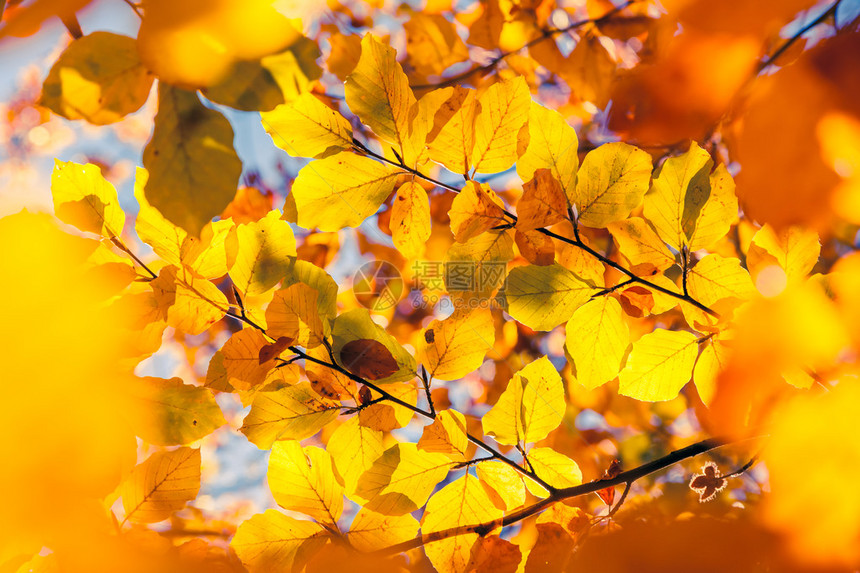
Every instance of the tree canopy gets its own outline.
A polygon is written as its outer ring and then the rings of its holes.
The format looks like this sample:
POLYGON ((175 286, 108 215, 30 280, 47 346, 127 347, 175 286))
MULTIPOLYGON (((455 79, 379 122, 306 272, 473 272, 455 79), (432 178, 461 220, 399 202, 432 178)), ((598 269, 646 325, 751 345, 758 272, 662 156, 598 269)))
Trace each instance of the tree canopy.
POLYGON ((0 176, 56 156, 49 182, 54 211, 0 212, 0 299, 5 303, 0 355, 5 410, 0 420, 0 571, 22 572, 359 572, 530 573, 549 571, 856 571, 860 566, 860 494, 852 484, 860 471, 860 293, 860 7, 854 2, 703 0, 330 0, 326 2, 113 0, 0 1, 0 54, 64 28, 62 44, 39 79, 4 105, 7 145, 0 176), (135 164, 122 167, 65 139, 64 128, 84 125, 99 138, 138 145, 135 164), (98 17, 109 3, 134 21, 127 35, 98 17), (241 467, 240 448, 264 451, 265 468, 241 467), (259 168, 249 141, 263 141, 273 165, 259 168))

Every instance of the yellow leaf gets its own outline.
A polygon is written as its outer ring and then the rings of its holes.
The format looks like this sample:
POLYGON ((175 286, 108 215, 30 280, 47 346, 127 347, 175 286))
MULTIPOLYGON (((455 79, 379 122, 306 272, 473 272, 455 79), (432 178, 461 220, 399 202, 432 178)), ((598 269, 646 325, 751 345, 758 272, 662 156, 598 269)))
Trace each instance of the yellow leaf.
POLYGON ((156 452, 134 470, 121 486, 121 491, 126 520, 138 523, 152 523, 164 520, 174 512, 184 507, 187 502, 196 498, 200 488, 200 450, 183 447, 172 451, 156 452))
MULTIPOLYGON (((227 259, 227 240, 234 226, 232 219, 209 222, 202 230, 199 239, 193 236, 186 236, 180 247, 180 259, 183 264, 189 267, 202 277, 212 279, 220 278, 228 273, 227 259)), ((174 227, 177 231, 181 230, 174 227)))
POLYGON ((425 344, 420 347, 420 359, 427 370, 430 378, 437 378, 443 380, 456 380, 479 368, 483 362, 485 354, 492 348, 495 342, 495 327, 490 309, 462 309, 455 312, 444 320, 435 320, 428 325, 423 334, 425 344))
POLYGON ((690 379, 698 351, 698 344, 696 336, 689 332, 658 329, 645 335, 634 343, 625 367, 619 374, 619 393, 643 401, 663 401, 673 399, 690 379))
POLYGON ((526 182, 523 186, 523 195, 517 205, 517 211, 518 219, 516 225, 517 230, 526 231, 550 226, 568 219, 568 201, 560 184, 549 169, 539 168, 534 174, 534 178, 526 182))
POLYGON ((179 268, 169 265, 161 269, 158 277, 149 283, 155 295, 159 308, 169 325, 183 332, 193 335, 201 333, 224 316, 229 307, 226 297, 213 283, 196 275, 190 270, 184 267, 179 268))
POLYGON ((273 571, 298 571, 304 566, 305 562, 324 546, 328 542, 329 533, 323 526, 311 521, 299 520, 288 516, 275 509, 269 509, 263 513, 255 515, 240 524, 229 545, 251 573, 263 573, 273 571))
POLYGON ((135 229, 140 239, 152 247, 156 254, 169 264, 187 266, 203 278, 213 279, 221 277, 227 273, 226 241, 234 225, 231 220, 212 221, 204 226, 199 237, 189 236, 187 232, 164 218, 160 211, 148 203, 144 190, 148 177, 148 172, 142 168, 137 168, 134 189, 134 195, 140 206, 135 223, 135 229))
POLYGON ((431 425, 425 426, 423 433, 417 444, 418 448, 423 451, 446 454, 459 461, 465 460, 465 453, 469 444, 465 416, 456 410, 449 409, 440 411, 431 425))
POLYGON ((102 125, 113 123, 140 108, 147 101, 154 77, 141 65, 135 39, 107 32, 97 31, 73 41, 54 63, 44 83, 40 104, 68 119, 84 119, 93 124, 102 125))
POLYGON ((260 357, 260 351, 269 343, 264 334, 254 328, 249 327, 233 334, 215 355, 210 363, 206 384, 210 387, 232 387, 241 390, 248 390, 261 384, 265 379, 267 375, 275 366, 274 356, 261 362, 260 357))
MULTIPOLYGON (((374 381, 378 384, 411 380, 415 376, 416 370, 415 358, 389 334, 371 319, 369 311, 362 308, 357 308, 340 315, 335 319, 332 331, 332 349, 336 359, 341 361, 341 351, 347 343, 357 340, 374 340, 382 344, 393 356, 399 368, 395 373, 374 381)), ((349 370, 350 364, 340 364, 349 370)))
POLYGON ((301 512, 312 517, 317 521, 335 525, 343 510, 343 487, 337 474, 330 454, 323 449, 311 446, 303 448, 297 440, 277 441, 272 447, 267 475, 267 479, 275 501, 285 509, 301 512))
MULTIPOLYGON (((690 238, 694 236, 696 225, 710 199, 711 193, 710 174, 713 162, 708 153, 693 142, 689 150, 681 156, 666 159, 652 183, 652 188, 646 197, 644 203, 644 215, 654 226, 659 236, 671 246, 677 250, 690 245, 690 238)), ((705 237, 714 235, 705 231, 705 237)), ((714 213, 709 216, 720 216, 714 213)))
POLYGON ((233 147, 233 131, 228 120, 218 112, 203 106, 196 94, 159 82, 159 108, 152 137, 143 152, 143 165, 150 175, 145 188, 146 199, 166 218, 192 235, 197 236, 204 225, 222 212, 235 196, 242 165, 233 147))
MULTIPOLYGON (((427 135, 427 142, 432 160, 440 163, 453 173, 464 174, 468 171, 472 162, 475 133, 474 127, 475 119, 481 108, 474 90, 457 86, 452 89, 450 96, 441 105, 434 119, 434 126, 427 135)), ((431 95, 427 93, 422 100, 431 95)))
MULTIPOLYGON (((495 506, 477 478, 467 473, 462 477, 444 487, 429 500, 421 521, 421 530, 423 535, 455 527, 480 524, 500 519, 504 512, 495 506)), ((424 545, 424 551, 437 571, 444 573, 464 572, 470 560, 472 548, 480 538, 476 533, 466 533, 424 545)))
POLYGON ((503 171, 513 166, 519 157, 518 148, 520 131, 528 122, 531 97, 525 78, 518 76, 511 79, 499 81, 491 86, 478 98, 481 108, 474 122, 474 148, 472 152, 472 161, 476 173, 494 173, 503 171))
POLYGON ((716 303, 728 298, 735 299, 739 302, 749 298, 756 292, 748 273, 741 265, 739 260, 734 258, 725 258, 715 253, 707 256, 697 263, 690 272, 687 280, 690 295, 703 304, 710 307, 716 303))
POLYGON ((291 258, 296 256, 296 241, 289 223, 282 220, 280 211, 272 210, 261 220, 236 226, 228 244, 227 255, 230 276, 237 288, 247 297, 255 296, 264 293, 273 287, 287 275, 292 265, 291 258))
POLYGON ((474 181, 468 181, 463 189, 455 197, 451 204, 449 214, 451 229, 456 241, 462 243, 495 227, 506 223, 502 202, 494 192, 485 184, 480 184, 474 181))
POLYGON ((629 261, 631 270, 644 275, 651 274, 655 271, 662 271, 675 264, 675 258, 647 221, 638 217, 631 217, 624 220, 611 223, 607 227, 615 241, 621 254, 629 261))
POLYGON ((423 187, 414 181, 409 181, 400 186, 392 206, 390 224, 393 242, 396 248, 407 258, 419 258, 423 253, 431 233, 431 217, 429 199, 427 194, 423 187))
POLYGON ((353 71, 358 63, 361 52, 361 38, 353 34, 343 34, 339 32, 333 32, 329 37, 329 42, 331 46, 330 54, 326 63, 329 70, 338 77, 341 82, 344 82, 349 74, 353 71))
POLYGON ((725 370, 728 363, 730 349, 728 345, 718 337, 711 337, 704 345, 694 368, 693 379, 698 393, 703 403, 710 406, 716 391, 717 380, 720 373, 725 370))
POLYGON ((272 138, 275 144, 293 157, 323 157, 337 152, 351 149, 353 136, 350 124, 340 113, 326 105, 311 93, 304 93, 291 103, 280 105, 271 111, 261 113, 263 126, 272 138))
POLYGON ((319 291, 303 283, 296 283, 275 292, 273 300, 266 309, 267 334, 275 339, 282 337, 292 338, 296 340, 295 344, 308 348, 312 348, 321 344, 325 333, 322 321, 317 309, 318 305, 319 291))
POLYGON ((318 228, 323 231, 337 231, 344 227, 357 227, 368 217, 374 214, 393 190, 399 173, 372 159, 347 152, 341 153, 314 161, 301 169, 293 184, 291 193, 296 202, 299 226, 308 229, 318 228))
POLYGON ((584 225, 597 228, 604 227, 613 222, 623 220, 642 202, 649 185, 652 167, 650 157, 646 152, 624 143, 608 143, 596 148, 587 154, 579 170, 575 194, 575 202, 578 213, 578 221, 584 225))
POLYGON ((549 331, 570 319, 576 309, 586 302, 596 289, 565 268, 557 264, 546 266, 528 265, 512 269, 508 275, 505 293, 508 304, 508 313, 519 322, 535 330, 549 331))
POLYGON ((498 401, 482 419, 483 433, 494 437, 498 443, 506 445, 516 445, 536 442, 544 438, 561 423, 566 409, 564 397, 564 389, 560 374, 546 356, 530 363, 514 374, 498 401))
POLYGON ((526 498, 526 489, 522 474, 521 474, 505 463, 496 461, 484 461, 476 464, 476 473, 482 483, 489 487, 500 499, 505 510, 511 510, 524 505, 526 498))
POLYGON ((452 22, 444 16, 436 14, 426 14, 410 10, 409 19, 403 24, 406 35, 406 48, 410 63, 419 74, 426 76, 440 74, 451 65, 464 61, 469 57, 468 49, 459 36, 452 22))
POLYGON ((506 263, 514 258, 513 241, 507 232, 488 231, 463 243, 456 243, 448 249, 445 278, 445 286, 455 305, 467 305, 481 300, 486 301, 495 290, 502 285, 505 279, 506 263))
POLYGON ((579 165, 578 154, 578 139, 575 131, 557 111, 548 109, 532 101, 530 107, 528 128, 529 132, 529 143, 525 153, 518 160, 516 166, 517 172, 523 182, 533 179, 537 170, 543 168, 549 169, 552 176, 560 184, 567 204, 573 205, 575 198, 575 187, 577 170, 579 165))
POLYGON ((165 379, 150 377, 137 378, 130 389, 130 393, 141 407, 130 413, 136 434, 151 444, 164 446, 188 444, 204 437, 226 423, 220 408, 209 390, 203 387, 184 384, 180 378, 165 379))
MULTIPOLYGON (((394 49, 378 41, 373 35, 368 33, 362 39, 361 45, 362 51, 358 64, 346 80, 345 89, 345 99, 351 111, 378 136, 394 144, 407 164, 411 165, 415 158, 415 151, 410 142, 410 130, 413 120, 418 113, 417 101, 409 85, 409 81, 396 59, 396 53, 394 49)), ((423 148, 423 138, 420 143, 423 148)))
POLYGON ((566 328, 566 342, 565 347, 572 360, 577 381, 590 390, 594 389, 614 379, 618 374, 626 351, 629 345, 629 329, 623 318, 623 312, 620 304, 614 297, 602 296, 583 305, 574 313, 566 328))
POLYGON ((365 508, 386 515, 401 515, 412 512, 424 505, 436 485, 447 475, 453 464, 446 455, 419 451, 414 443, 398 443, 387 449, 359 478, 355 494, 366 501, 365 508))
POLYGON ((738 219, 738 200, 735 194, 735 183, 725 166, 720 164, 709 177, 710 193, 697 218, 693 229, 689 237, 689 250, 694 251, 709 247, 727 234, 731 226, 738 219))
POLYGON ((322 322, 327 335, 329 331, 329 322, 334 319, 337 313, 337 300, 338 285, 330 275, 323 269, 310 262, 303 260, 293 260, 293 266, 282 284, 285 288, 300 282, 316 290, 318 294, 316 309, 322 322))
POLYGON ((307 381, 294 385, 285 387, 273 392, 260 391, 255 394, 250 411, 243 421, 240 431, 253 443, 261 449, 269 449, 276 440, 302 440, 316 434, 319 430, 337 417, 341 409, 340 404, 320 396, 314 392, 307 381))
POLYGON ((355 516, 351 524, 347 538, 351 546, 362 552, 371 552, 414 538, 418 531, 419 523, 415 518, 408 514, 397 516, 385 515, 361 508, 355 516))
MULTIPOLYGON (((603 263, 590 254, 578 247, 562 242, 559 246, 559 251, 558 262, 564 267, 571 271, 586 282, 591 284, 599 288, 603 288, 606 283, 604 276, 606 269, 603 263)), ((585 240, 585 236, 581 235, 581 240, 588 244, 585 240)))
POLYGON ((377 430, 360 425, 358 417, 353 416, 334 431, 328 441, 327 450, 331 455, 339 473, 343 478, 346 495, 352 499, 361 476, 384 451, 382 431, 377 430))
POLYGON ((81 230, 98 234, 108 238, 121 236, 125 222, 125 215, 119 204, 115 187, 104 179, 98 166, 91 164, 84 165, 56 160, 51 185, 55 212, 58 218, 77 227, 81 230))
MULTIPOLYGON (((572 487, 582 483, 582 476, 581 471, 576 463, 565 455, 546 447, 534 447, 528 453, 528 459, 536 475, 552 486, 558 488, 572 487)), ((546 497, 547 493, 541 486, 527 478, 526 484, 531 492, 538 497, 546 497)))
POLYGON ((818 261, 821 249, 818 235, 815 231, 798 227, 789 227, 777 232, 771 225, 766 224, 753 236, 747 259, 748 264, 754 275, 758 275, 761 270, 774 262, 782 268, 788 281, 795 282, 806 278, 818 261))
MULTIPOLYGON (((382 431, 389 431, 406 426, 411 420, 414 414, 413 410, 399 404, 384 402, 373 404, 361 410, 358 415, 359 423, 363 426, 382 431)), ((417 403, 417 389, 413 383, 394 383, 386 386, 386 391, 393 396, 414 407, 417 403)), ((371 391, 371 396, 374 400, 379 397, 378 393, 371 391)))

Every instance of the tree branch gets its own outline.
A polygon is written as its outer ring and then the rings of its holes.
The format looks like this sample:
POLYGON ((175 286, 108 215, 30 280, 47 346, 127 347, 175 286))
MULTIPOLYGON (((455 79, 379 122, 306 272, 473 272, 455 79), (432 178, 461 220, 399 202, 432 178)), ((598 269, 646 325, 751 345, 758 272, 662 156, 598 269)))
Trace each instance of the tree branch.
MULTIPOLYGON (((547 497, 529 506, 507 515, 501 519, 489 522, 450 528, 420 535, 410 540, 393 545, 374 552, 373 555, 386 556, 396 554, 419 547, 431 542, 469 533, 478 533, 483 535, 496 528, 510 525, 539 513, 554 503, 592 493, 606 488, 624 483, 627 491, 635 481, 647 475, 669 467, 683 460, 694 457, 708 451, 747 439, 734 440, 725 436, 703 440, 630 470, 619 474, 615 478, 595 480, 576 486, 556 490, 547 497)), ((622 496, 616 509, 624 501, 622 496)))

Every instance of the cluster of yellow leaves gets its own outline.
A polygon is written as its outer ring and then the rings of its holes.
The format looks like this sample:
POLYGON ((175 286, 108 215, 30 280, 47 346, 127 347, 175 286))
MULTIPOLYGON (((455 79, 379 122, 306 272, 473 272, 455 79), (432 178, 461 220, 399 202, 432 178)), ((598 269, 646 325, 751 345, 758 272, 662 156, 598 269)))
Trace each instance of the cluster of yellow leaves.
MULTIPOLYGON (((432 89, 415 83, 470 58, 469 49, 445 15, 408 11, 406 60, 371 32, 359 38, 331 32, 329 70, 345 81, 345 104, 358 120, 352 123, 329 98, 308 93, 320 51, 266 0, 180 3, 146 0, 138 39, 98 31, 71 42, 45 80, 41 104, 67 118, 110 124, 141 108, 158 78, 158 115, 135 180, 136 234, 159 258, 144 266, 126 245, 126 219, 113 188, 94 165, 57 162, 52 182, 56 216, 102 241, 73 241, 40 219, 12 218, 0 231, 34 243, 0 268, 8 300, 23 301, 14 318, 31 338, 46 339, 50 356, 79 364, 68 374, 48 365, 30 388, 16 389, 13 399, 26 405, 6 429, 27 428, 27 441, 5 444, 26 470, 3 477, 0 492, 28 491, 21 500, 3 498, 2 521, 22 524, 0 549, 0 565, 49 547, 69 563, 106 540, 107 506, 122 497, 122 527, 174 518, 201 490, 201 454, 194 444, 226 423, 212 393, 233 392, 249 408, 239 431, 260 449, 271 449, 267 477, 273 500, 289 514, 271 508, 239 524, 229 546, 247 570, 325 571, 349 559, 360 570, 373 568, 371 552, 421 543, 432 566, 443 572, 535 570, 565 561, 596 569, 593 545, 574 555, 570 548, 591 519, 587 512, 555 502, 516 543, 498 536, 503 517, 583 481, 583 470, 557 446, 571 400, 605 385, 641 402, 673 401, 692 379, 706 425, 742 435, 748 427, 776 418, 772 448, 766 455, 775 490, 766 512, 767 527, 784 534, 799 557, 830 565, 857 563, 857 496, 847 497, 844 510, 809 519, 832 474, 856 475, 856 450, 815 452, 820 443, 836 444, 851 429, 824 421, 856 418, 855 376, 844 357, 858 347, 858 259, 848 256, 828 275, 808 278, 823 252, 816 231, 789 224, 837 214, 856 223, 856 106, 817 86, 788 95, 774 111, 754 99, 743 134, 730 140, 743 160, 748 212, 774 224, 736 226, 739 208, 733 177, 711 146, 676 149, 656 163, 646 151, 619 141, 583 152, 567 117, 532 100, 538 65, 573 88, 571 100, 604 106, 613 92, 610 124, 647 142, 700 135, 724 113, 754 67, 758 46, 776 19, 751 8, 743 25, 711 18, 723 13, 700 0, 670 4, 671 22, 682 22, 685 31, 664 46, 648 34, 655 66, 640 66, 610 89, 618 55, 602 39, 637 37, 654 28, 645 8, 620 24, 601 18, 603 2, 589 2, 590 21, 567 58, 549 30, 550 5, 490 0, 465 19, 472 46, 518 50, 526 44, 533 61, 505 52, 509 67, 494 81, 432 89), (398 309, 383 317, 345 302, 325 266, 331 259, 320 233, 358 227, 385 206, 377 222, 391 234, 393 249, 357 237, 361 251, 406 262, 437 255, 466 275, 446 272, 442 286, 457 310, 405 328, 398 309), (295 157, 313 158, 295 177, 283 211, 230 209, 242 169, 228 120, 193 90, 213 102, 260 115, 276 146, 295 157), (819 146, 802 189, 834 192, 828 205, 801 216, 812 200, 777 208, 768 188, 757 148, 786 106, 809 94, 815 111, 791 133, 805 134, 813 124, 819 146), (128 374, 158 348, 166 327, 191 336, 217 331, 226 315, 244 322, 213 354, 202 386, 128 374), (496 368, 488 411, 443 400, 419 408, 419 363, 428 401, 431 385, 475 377, 488 355, 496 368), (563 325, 565 364, 530 348, 528 363, 513 374, 500 358, 513 355, 518 333, 549 332, 563 325), (49 438, 37 424, 55 415, 71 432, 49 449, 56 460, 47 464, 26 450, 49 438), (81 282, 47 311, 40 306, 46 283, 66 280, 66 273, 81 282), (839 383, 819 404, 807 396, 781 406, 788 392, 835 380, 839 383), (495 190, 475 177, 513 170, 523 189, 495 190), (70 451, 88 467, 58 486, 53 478, 70 451), (818 459, 818 468, 798 486, 796 456, 818 459), (64 349, 50 339, 90 336, 109 359, 78 342, 64 349), (162 449, 134 465, 133 436, 162 449), (68 389, 79 383, 99 392, 98 398, 69 414, 82 400, 68 389), (519 454, 475 459, 490 440, 519 454), (416 443, 405 441, 417 412, 430 419, 416 443), (45 533, 28 513, 35 507, 55 520, 45 533), (439 167, 465 179, 461 187, 440 182, 439 167), (30 237, 25 222, 48 229, 46 237, 30 237), (344 497, 361 508, 346 520, 344 497), (121 389, 88 379, 120 379, 121 389), (300 444, 317 435, 326 448, 300 444), (312 233, 297 239, 292 222, 312 233), (76 332, 79 322, 109 316, 76 332), (26 332, 55 320, 49 332, 26 332), (50 379, 61 374, 73 383, 63 386, 50 379)), ((793 87, 821 74, 838 87, 854 56, 823 65, 835 48, 826 46, 771 84, 793 87)), ((9 360, 39 359, 16 335, 3 340, 9 360)), ((103 570, 131 555, 118 549, 103 570)), ((856 34, 841 40, 840 50, 856 47, 856 34)), ((788 16, 807 4, 801 1, 783 9, 788 16)), ((188 558, 180 552, 165 571, 188 558)), ((609 558, 603 569, 625 568, 609 558)), ((781 149, 783 164, 795 156, 781 149)))

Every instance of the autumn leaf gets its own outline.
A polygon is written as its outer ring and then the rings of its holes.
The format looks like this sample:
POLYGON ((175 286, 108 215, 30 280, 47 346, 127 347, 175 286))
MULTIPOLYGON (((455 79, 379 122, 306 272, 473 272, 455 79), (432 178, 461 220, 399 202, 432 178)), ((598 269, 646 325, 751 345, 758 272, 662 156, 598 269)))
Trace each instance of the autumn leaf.
POLYGON ((543 227, 549 227, 564 220, 568 220, 568 202, 561 185, 548 168, 538 168, 534 174, 534 178, 526 182, 523 187, 523 195, 517 206, 518 219, 516 223, 517 230, 522 231, 534 230, 543 227))
POLYGON ((629 344, 629 329, 624 320, 621 306, 617 300, 607 295, 588 302, 575 311, 566 328, 566 342, 565 347, 573 362, 577 381, 590 390, 608 382, 617 376, 629 344))
POLYGON ((197 236, 204 225, 222 212, 234 197, 242 165, 233 147, 233 131, 227 119, 216 111, 204 107, 195 93, 159 83, 159 108, 152 137, 144 150, 143 165, 150 174, 144 192, 149 203, 156 208, 169 220, 193 236, 197 236))
POLYGON ((261 220, 236 226, 228 243, 226 252, 230 276, 237 288, 246 296, 250 297, 264 293, 273 287, 286 276, 291 267, 291 257, 296 257, 295 238, 289 224, 281 219, 279 210, 273 210, 261 220))
POLYGON ((363 378, 370 380, 377 380, 386 378, 397 372, 399 367, 397 362, 389 350, 382 343, 375 340, 358 339, 349 341, 342 346, 339 353, 340 361, 349 371, 363 378))
POLYGON ((98 234, 108 238, 121 236, 125 222, 125 215, 119 204, 116 189, 104 179, 98 166, 91 164, 83 165, 55 160, 51 186, 55 212, 60 219, 76 226, 81 230, 98 234))
POLYGON ((419 530, 419 522, 409 514, 395 516, 382 514, 363 508, 355 516, 351 524, 347 537, 350 544, 356 549, 363 552, 372 552, 413 538, 419 530))
MULTIPOLYGON (((433 128, 428 132, 426 139, 431 159, 441 164, 454 173, 465 173, 471 168, 475 138, 474 121, 481 109, 475 90, 458 86, 440 94, 448 97, 441 104, 435 115, 433 128)), ((422 100, 431 97, 440 89, 423 96, 422 100)))
POLYGON ((327 543, 329 534, 323 526, 312 521, 300 520, 288 516, 275 509, 269 509, 263 513, 255 515, 239 525, 230 545, 244 565, 253 573, 259 573, 276 569, 289 571, 296 567, 302 567, 306 561, 327 543))
POLYGON ((193 335, 199 334, 223 317, 229 307, 226 297, 212 282, 198 276, 192 271, 185 267, 178 268, 171 265, 162 268, 157 278, 149 283, 155 296, 160 314, 170 326, 193 335))
POLYGON ((226 422, 210 390, 202 387, 185 384, 178 378, 165 379, 150 377, 144 377, 137 380, 129 391, 141 406, 140 410, 132 413, 135 418, 135 433, 149 443, 163 446, 188 444, 207 436, 226 422))
POLYGON ((43 85, 41 104, 67 119, 84 119, 93 124, 102 125, 113 123, 138 110, 147 101, 154 77, 140 63, 135 38, 106 32, 97 31, 75 40, 60 56, 53 65, 43 85))
POLYGON ((338 427, 330 436, 327 446, 327 450, 331 455, 336 467, 344 482, 345 494, 352 500, 361 475, 383 454, 383 435, 381 431, 366 427, 360 424, 358 417, 354 416, 338 427))
POLYGON ((529 133, 529 142, 526 151, 519 159, 516 164, 517 173, 524 182, 534 179, 538 169, 548 169, 553 179, 558 182, 566 200, 566 207, 573 204, 577 170, 579 166, 578 152, 578 140, 575 130, 566 122, 561 114, 532 101, 530 108, 528 125, 529 133))
MULTIPOLYGON (((421 533, 426 534, 457 526, 476 525, 502 518, 503 512, 495 507, 477 478, 467 473, 462 477, 444 487, 429 500, 421 521, 421 533)), ((475 533, 465 533, 443 540, 429 543, 424 546, 425 553, 437 570, 446 572, 463 571, 470 560, 473 547, 480 537, 475 533)))
POLYGON ((410 258, 418 258, 424 253, 425 245, 431 234, 431 220, 430 205, 427 193, 422 186, 415 182, 406 182, 398 188, 396 197, 392 205, 390 225, 394 244, 403 255, 410 258))
POLYGON ((532 443, 541 440, 561 423, 566 409, 565 405, 563 384, 559 373, 546 356, 530 363, 514 374, 498 401, 482 419, 483 433, 493 436, 497 442, 507 445, 516 445, 520 443, 532 443))
POLYGON ((385 515, 405 515, 424 505, 434 488, 447 474, 453 464, 447 456, 437 453, 421 452, 414 443, 397 443, 384 451, 359 478, 355 495, 366 501, 364 507, 385 515))
POLYGON ((398 172, 374 160, 348 152, 342 152, 310 163, 301 169, 292 187, 292 195, 295 199, 299 226, 309 229, 318 228, 323 231, 336 231, 348 226, 356 227, 379 208, 394 188, 398 172))
POLYGON ((518 321, 535 330, 550 330, 570 319, 576 309, 587 301, 595 289, 558 263, 547 266, 529 265, 512 269, 508 275, 505 293, 508 304, 508 313, 518 321))
POLYGON ((675 258, 647 221, 639 217, 630 217, 624 220, 611 223, 607 226, 617 245, 619 250, 629 262, 631 270, 644 275, 651 274, 655 271, 662 271, 675 264, 675 258))
POLYGON ((263 125, 276 145, 292 156, 305 157, 324 157, 340 151, 346 151, 352 148, 352 130, 348 121, 336 111, 327 106, 315 96, 306 92, 292 102, 280 105, 272 110, 261 114, 263 125))
POLYGON ((333 350, 335 356, 343 367, 350 371, 354 368, 372 376, 375 382, 384 383, 411 380, 414 376, 416 368, 415 359, 399 343, 372 320, 367 309, 355 309, 338 316, 335 320, 332 328, 333 350))
POLYGON ((493 173, 506 170, 514 164, 521 153, 518 150, 520 131, 528 122, 531 99, 527 85, 521 76, 508 80, 503 80, 490 86, 478 99, 481 109, 474 122, 474 148, 472 152, 472 165, 477 173, 493 173))
POLYGON ((421 347, 420 358, 428 372, 429 377, 445 380, 456 380, 477 369, 481 364, 487 351, 491 349, 495 339, 495 331, 491 312, 485 308, 472 311, 465 309, 456 312, 444 320, 435 320, 428 325, 424 332, 424 343, 421 347))
POLYGON ((123 483, 120 490, 126 515, 124 519, 139 523, 151 523, 163 520, 195 498, 200 488, 200 450, 184 447, 176 450, 165 452, 157 452, 135 468, 129 477, 123 483))
POLYGON ((417 443, 418 449, 429 452, 442 453, 450 456, 454 459, 464 460, 468 442, 466 420, 462 413, 452 410, 444 410, 439 412, 431 425, 425 426, 422 436, 417 443))
POLYGON ((277 441, 272 447, 267 475, 268 483, 276 502, 285 509, 300 512, 313 517, 316 521, 332 525, 336 524, 343 509, 343 486, 337 474, 330 454, 323 449, 311 446, 303 448, 297 440, 277 441))
POLYGON ((680 390, 690 379, 698 351, 696 336, 689 332, 658 329, 645 335, 634 343, 625 367, 619 374, 619 393, 642 401, 661 401, 674 399, 680 390))
POLYGON ((262 391, 255 394, 249 413, 244 419, 240 431, 253 443, 262 449, 270 449, 276 440, 302 440, 315 434, 322 428, 337 417, 342 407, 338 403, 320 396, 312 390, 309 382, 302 382, 271 392, 262 391))
POLYGON ((506 223, 504 209, 502 202, 488 186, 469 181, 463 189, 453 200, 449 214, 452 232, 456 241, 462 243, 495 227, 506 223))
POLYGON ((650 182, 651 160, 647 153, 630 145, 622 143, 608 143, 588 152, 580 167, 574 197, 580 223, 590 227, 605 227, 610 223, 625 219, 635 207, 641 203, 650 182))

